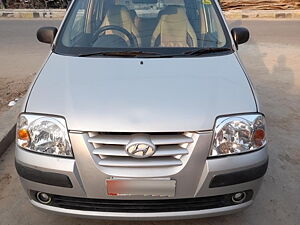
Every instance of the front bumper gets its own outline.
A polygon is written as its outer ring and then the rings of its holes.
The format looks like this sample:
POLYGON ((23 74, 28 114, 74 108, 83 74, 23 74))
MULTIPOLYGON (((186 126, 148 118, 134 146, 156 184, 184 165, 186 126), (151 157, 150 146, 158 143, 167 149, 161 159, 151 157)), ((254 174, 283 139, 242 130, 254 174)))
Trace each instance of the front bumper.
POLYGON ((20 175, 22 184, 29 196, 32 204, 40 209, 54 212, 83 217, 96 218, 125 220, 157 220, 180 219, 208 217, 234 213, 243 209, 252 204, 253 200, 256 195, 259 188, 268 163, 268 158, 267 149, 264 148, 258 151, 240 155, 218 158, 204 160, 204 165, 199 165, 199 171, 191 172, 190 164, 197 165, 194 160, 197 160, 196 150, 192 155, 189 162, 182 170, 171 175, 165 176, 159 178, 168 178, 177 181, 176 192, 175 197, 169 198, 165 197, 109 196, 106 193, 105 180, 115 176, 105 173, 95 166, 93 159, 84 145, 80 145, 80 140, 71 142, 76 149, 74 151, 76 160, 60 158, 42 155, 25 151, 17 147, 16 150, 16 163, 18 171, 20 175), (73 198, 93 199, 116 200, 157 200, 163 201, 167 199, 173 200, 180 199, 204 198, 231 194, 246 191, 247 189, 252 191, 251 199, 239 204, 226 205, 219 207, 206 208, 198 210, 191 210, 160 212, 135 212, 97 211, 85 210, 67 207, 67 208, 41 204, 32 197, 31 192, 35 191, 48 193, 53 195, 74 197, 73 198), (20 168, 31 168, 31 175, 32 175, 34 170, 40 172, 37 176, 27 176, 25 171, 20 172, 20 168), (50 179, 38 180, 38 178, 46 174, 53 177, 50 179), (60 175, 60 182, 55 182, 55 175, 60 175), (231 178, 239 178, 240 182, 231 178), (227 183, 222 182, 225 179, 227 183), (68 180, 71 185, 68 185, 68 180))

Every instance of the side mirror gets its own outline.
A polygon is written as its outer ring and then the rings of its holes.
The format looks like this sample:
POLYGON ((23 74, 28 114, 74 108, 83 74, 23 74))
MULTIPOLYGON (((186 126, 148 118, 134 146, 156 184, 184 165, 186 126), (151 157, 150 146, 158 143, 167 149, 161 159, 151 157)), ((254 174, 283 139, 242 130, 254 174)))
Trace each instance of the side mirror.
POLYGON ((55 27, 44 27, 40 28, 37 32, 37 38, 40 42, 45 43, 52 44, 58 31, 59 30, 55 27))
POLYGON ((246 28, 240 27, 236 27, 238 28, 233 28, 231 31, 231 33, 236 44, 237 47, 239 45, 245 43, 249 40, 250 36, 249 30, 246 28))

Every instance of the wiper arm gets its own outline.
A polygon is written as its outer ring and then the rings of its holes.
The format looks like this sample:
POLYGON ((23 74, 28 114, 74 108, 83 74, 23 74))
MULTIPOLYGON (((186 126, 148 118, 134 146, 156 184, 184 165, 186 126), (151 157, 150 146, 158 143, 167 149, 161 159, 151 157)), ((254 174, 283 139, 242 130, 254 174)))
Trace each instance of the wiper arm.
POLYGON ((186 52, 184 54, 188 55, 192 55, 197 56, 210 53, 214 53, 221 52, 232 51, 232 49, 230 48, 204 48, 202 49, 198 49, 186 52))
POLYGON ((132 57, 157 58, 166 58, 178 56, 185 56, 189 55, 196 56, 211 53, 230 51, 233 49, 227 48, 204 48, 202 49, 198 49, 186 52, 182 54, 168 54, 164 55, 157 52, 134 51, 126 51, 104 52, 106 51, 88 53, 86 54, 81 54, 77 56, 81 57, 98 56, 113 56, 132 57))
POLYGON ((96 55, 104 56, 125 56, 132 57, 143 56, 160 55, 159 53, 153 52, 135 51, 118 51, 114 52, 98 52, 83 54, 77 56, 81 57, 98 56, 96 55))

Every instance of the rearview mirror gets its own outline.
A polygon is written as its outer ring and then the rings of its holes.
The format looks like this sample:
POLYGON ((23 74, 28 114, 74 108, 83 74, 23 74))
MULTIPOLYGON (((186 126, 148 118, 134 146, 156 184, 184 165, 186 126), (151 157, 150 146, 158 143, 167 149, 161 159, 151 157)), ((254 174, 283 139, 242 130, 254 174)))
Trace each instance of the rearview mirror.
POLYGON ((249 30, 247 28, 241 27, 236 27, 238 28, 233 28, 231 31, 231 33, 235 42, 236 46, 240 45, 241 44, 245 43, 249 40, 250 36, 249 30))
POLYGON ((44 27, 40 28, 37 32, 37 38, 40 42, 45 43, 52 44, 54 40, 58 30, 56 27, 44 27))

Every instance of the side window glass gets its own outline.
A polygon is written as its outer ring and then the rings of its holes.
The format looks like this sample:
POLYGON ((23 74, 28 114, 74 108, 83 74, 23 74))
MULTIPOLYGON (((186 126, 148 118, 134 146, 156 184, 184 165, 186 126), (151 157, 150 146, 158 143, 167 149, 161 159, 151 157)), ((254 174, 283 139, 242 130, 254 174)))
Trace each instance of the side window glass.
POLYGON ((74 7, 73 5, 71 13, 69 16, 66 22, 66 23, 70 24, 64 29, 66 29, 63 36, 62 35, 62 40, 64 45, 69 47, 74 46, 77 42, 83 35, 86 31, 86 23, 87 5, 89 1, 90 0, 79 0, 81 1, 76 1, 74 7))
POLYGON ((71 40, 73 40, 78 36, 84 32, 85 13, 85 9, 79 9, 76 14, 75 18, 71 31, 71 40))
POLYGON ((92 30, 97 30, 101 24, 103 20, 104 16, 103 14, 103 10, 104 0, 98 0, 94 2, 94 6, 92 10, 93 10, 92 12, 93 18, 91 22, 91 26, 92 30))
POLYGON ((213 4, 205 4, 204 7, 204 11, 206 19, 207 27, 206 39, 210 41, 204 41, 204 47, 222 47, 226 44, 226 40, 220 21, 217 19, 216 18, 218 17, 212 5, 213 4))

